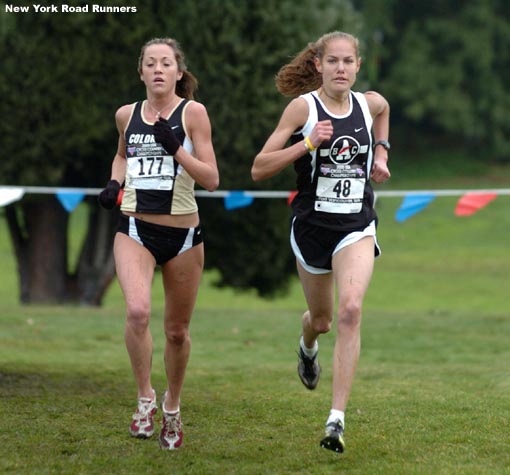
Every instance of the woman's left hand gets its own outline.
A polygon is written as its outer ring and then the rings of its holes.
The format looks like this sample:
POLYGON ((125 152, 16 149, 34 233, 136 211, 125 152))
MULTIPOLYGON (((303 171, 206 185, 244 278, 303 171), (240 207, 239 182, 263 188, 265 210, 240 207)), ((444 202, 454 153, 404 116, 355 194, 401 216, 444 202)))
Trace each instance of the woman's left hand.
POLYGON ((389 169, 387 165, 387 158, 380 155, 374 158, 374 162, 371 174, 371 178, 377 183, 383 183, 389 179, 391 175, 389 169))

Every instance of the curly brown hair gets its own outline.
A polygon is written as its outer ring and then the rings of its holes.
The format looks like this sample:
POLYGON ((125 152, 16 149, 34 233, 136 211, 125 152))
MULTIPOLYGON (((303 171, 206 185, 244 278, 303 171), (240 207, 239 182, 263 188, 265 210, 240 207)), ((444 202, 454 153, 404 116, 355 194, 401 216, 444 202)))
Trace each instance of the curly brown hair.
POLYGON ((280 69, 275 78, 276 87, 283 96, 295 97, 319 88, 322 83, 322 76, 317 70, 314 62, 315 58, 322 59, 325 50, 329 41, 340 38, 351 41, 356 50, 356 57, 359 57, 359 40, 351 34, 339 31, 334 31, 323 35, 315 43, 310 43, 293 58, 291 62, 285 65, 280 69))
POLYGON ((182 73, 182 78, 176 83, 176 94, 187 99, 194 99, 194 93, 198 88, 198 81, 194 75, 188 70, 185 61, 185 56, 177 40, 170 38, 153 38, 145 43, 142 47, 138 61, 138 71, 141 75, 144 56, 147 47, 152 45, 161 44, 167 45, 173 49, 178 66, 178 70, 182 73))

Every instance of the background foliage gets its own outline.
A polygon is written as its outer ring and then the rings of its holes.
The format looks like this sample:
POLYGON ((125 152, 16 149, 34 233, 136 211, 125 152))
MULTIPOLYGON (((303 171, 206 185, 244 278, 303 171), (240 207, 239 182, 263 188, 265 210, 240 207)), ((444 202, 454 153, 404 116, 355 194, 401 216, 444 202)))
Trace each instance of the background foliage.
MULTIPOLYGON (((130 1, 139 11, 135 14, 7 14, 0 2, 0 52, 3 62, 0 71, 0 115, 10 118, 0 123, 3 159, 0 168, 4 184, 101 187, 106 182, 117 139, 113 117, 118 106, 144 98, 144 88, 135 70, 141 44, 155 36, 173 36, 182 43, 190 70, 199 78, 200 87, 197 99, 206 104, 211 118, 223 189, 294 189, 294 181, 291 169, 261 184, 252 184, 249 171, 254 157, 272 130, 287 100, 276 93, 273 80, 278 69, 310 41, 333 29, 348 30, 361 39, 363 63, 356 90, 376 89, 387 97, 392 107, 392 167, 411 162, 419 169, 421 161, 440 154, 447 162, 453 154, 486 162, 510 160, 510 126, 506 118, 510 97, 506 91, 510 78, 510 64, 505 60, 510 40, 510 3, 500 0, 443 1, 395 0, 277 0, 130 1)), ((220 199, 201 199, 199 204, 207 241, 206 266, 219 270, 218 284, 246 288, 253 287, 266 297, 285 288, 294 269, 288 243, 290 211, 283 200, 257 200, 252 207, 226 212, 220 199)), ((91 216, 97 211, 95 199, 90 199, 91 216)), ((104 5, 121 5, 125 2, 108 0, 104 5)))
POLYGON ((445 138, 436 145, 461 150, 468 157, 484 160, 497 160, 508 161, 510 157, 510 127, 506 112, 510 105, 508 90, 510 71, 506 53, 510 46, 510 3, 497 0, 473 0, 464 2, 435 0, 424 2, 417 0, 402 2, 393 0, 389 6, 391 15, 384 32, 385 44, 383 60, 386 65, 381 78, 382 87, 389 98, 396 113, 397 127, 406 130, 419 126, 420 134, 433 139, 439 135, 445 138))
MULTIPOLYGON (((214 0, 210 2, 191 2, 190 8, 180 9, 168 18, 173 30, 178 31, 188 55, 190 69, 196 72, 201 84, 200 97, 207 104, 214 130, 214 140, 221 176, 221 189, 255 189, 250 174, 251 163, 273 128, 287 100, 277 94, 273 79, 279 68, 308 43, 326 31, 347 26, 359 30, 362 20, 347 0, 308 0, 300 1, 254 0, 247 2, 232 0, 214 0), (191 15, 196 21, 185 21, 191 15)), ((207 265, 220 270, 219 284, 244 288, 255 287, 263 295, 270 295, 285 288, 294 267, 288 244, 289 211, 285 200, 259 200, 251 207, 225 213, 221 200, 203 199, 199 204, 207 238, 207 265)), ((256 187, 260 189, 294 189, 291 170, 256 187)))

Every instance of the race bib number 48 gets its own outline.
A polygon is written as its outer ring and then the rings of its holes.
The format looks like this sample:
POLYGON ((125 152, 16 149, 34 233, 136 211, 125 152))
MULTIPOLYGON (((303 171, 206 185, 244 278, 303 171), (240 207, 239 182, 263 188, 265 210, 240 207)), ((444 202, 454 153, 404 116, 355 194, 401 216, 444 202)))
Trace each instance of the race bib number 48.
POLYGON ((346 214, 359 213, 362 208, 366 178, 357 178, 348 176, 336 178, 320 176, 318 179, 315 206, 316 211, 339 214, 346 214))

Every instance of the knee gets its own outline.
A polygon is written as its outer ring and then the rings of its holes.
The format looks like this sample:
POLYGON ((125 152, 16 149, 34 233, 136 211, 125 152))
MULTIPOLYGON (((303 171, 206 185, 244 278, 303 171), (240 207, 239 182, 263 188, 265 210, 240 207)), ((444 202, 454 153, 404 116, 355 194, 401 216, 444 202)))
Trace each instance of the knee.
POLYGON ((360 327, 361 321, 362 309, 361 302, 357 300, 352 299, 339 306, 338 315, 338 327, 345 329, 356 329, 360 327))
POLYGON ((316 317, 311 320, 310 324, 313 331, 319 334, 323 334, 327 333, 331 330, 332 320, 332 316, 328 315, 323 315, 325 316, 316 317))
POLYGON ((186 326, 170 326, 165 328, 165 336, 168 343, 174 346, 182 346, 186 343, 190 341, 189 328, 186 326))
POLYGON ((134 333, 139 334, 143 333, 148 330, 150 319, 150 311, 148 307, 144 306, 129 306, 127 312, 127 325, 134 333))

